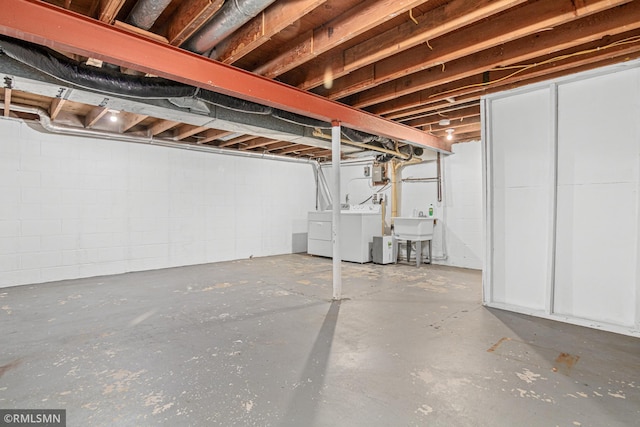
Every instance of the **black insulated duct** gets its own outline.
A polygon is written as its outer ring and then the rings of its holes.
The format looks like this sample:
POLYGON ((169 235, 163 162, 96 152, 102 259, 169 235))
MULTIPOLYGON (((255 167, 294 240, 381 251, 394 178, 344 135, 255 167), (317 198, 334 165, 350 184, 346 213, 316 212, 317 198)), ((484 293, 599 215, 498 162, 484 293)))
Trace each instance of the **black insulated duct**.
MULTIPOLYGON (((49 48, 0 35, 0 53, 31 68, 69 85, 104 94, 133 99, 150 99, 166 100, 179 107, 192 110, 197 113, 207 114, 206 108, 200 106, 194 107, 199 101, 225 109, 248 114, 270 116, 276 119, 313 129, 331 129, 330 123, 234 97, 157 77, 138 76, 120 73, 114 70, 90 66, 71 59, 49 48), (191 98, 194 102, 186 102, 191 98)), ((343 126, 342 131, 344 136, 351 141, 395 151, 395 142, 391 139, 358 131, 343 126)), ((385 156, 394 157, 391 153, 385 156)))
POLYGON ((93 67, 73 60, 53 50, 25 42, 0 36, 0 51, 9 57, 15 60, 38 70, 58 80, 76 86, 109 94, 133 98, 162 99, 177 97, 192 96, 194 92, 193 87, 157 77, 148 77, 123 74, 111 69, 93 67))

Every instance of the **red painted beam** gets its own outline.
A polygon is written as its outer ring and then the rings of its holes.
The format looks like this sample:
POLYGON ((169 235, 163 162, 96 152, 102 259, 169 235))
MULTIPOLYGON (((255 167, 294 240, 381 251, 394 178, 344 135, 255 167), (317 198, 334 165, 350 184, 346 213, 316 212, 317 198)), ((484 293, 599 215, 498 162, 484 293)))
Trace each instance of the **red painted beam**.
POLYGON ((325 121, 339 120, 344 126, 402 141, 407 141, 448 152, 450 147, 445 142, 422 131, 327 99, 207 58, 114 27, 98 21, 37 0, 2 0, 2 12, 0 16, 0 33, 12 37, 85 56, 96 58, 107 62, 163 77, 172 80, 325 121))

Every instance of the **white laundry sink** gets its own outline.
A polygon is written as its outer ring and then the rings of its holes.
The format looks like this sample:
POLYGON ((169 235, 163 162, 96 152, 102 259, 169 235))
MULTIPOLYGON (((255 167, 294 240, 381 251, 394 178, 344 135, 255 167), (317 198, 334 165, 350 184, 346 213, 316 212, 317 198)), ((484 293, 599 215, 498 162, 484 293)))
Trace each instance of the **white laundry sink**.
POLYGON ((397 239, 404 240, 421 241, 433 239, 434 218, 424 217, 393 217, 394 233, 397 239))

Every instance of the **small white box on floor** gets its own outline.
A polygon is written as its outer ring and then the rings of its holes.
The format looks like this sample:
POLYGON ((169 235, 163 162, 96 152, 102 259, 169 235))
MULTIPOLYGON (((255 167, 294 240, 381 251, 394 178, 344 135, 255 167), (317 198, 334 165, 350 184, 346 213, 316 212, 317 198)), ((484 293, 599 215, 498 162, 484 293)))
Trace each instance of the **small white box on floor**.
POLYGON ((395 248, 393 240, 393 236, 374 236, 373 241, 372 254, 373 262, 377 264, 384 264, 395 263, 396 259, 394 254, 395 248))

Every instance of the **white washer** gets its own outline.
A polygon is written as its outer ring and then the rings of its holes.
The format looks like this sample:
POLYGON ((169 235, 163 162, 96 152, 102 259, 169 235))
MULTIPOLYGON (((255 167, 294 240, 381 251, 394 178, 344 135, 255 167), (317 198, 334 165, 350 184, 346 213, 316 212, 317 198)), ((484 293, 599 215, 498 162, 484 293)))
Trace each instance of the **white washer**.
MULTIPOLYGON (((342 260, 351 262, 364 263, 372 261, 371 248, 374 235, 380 235, 382 219, 380 205, 352 205, 347 209, 341 209, 340 250, 342 260)), ((332 257, 332 242, 331 238, 332 216, 332 211, 324 211, 320 212, 309 212, 308 219, 308 254, 332 257)))

